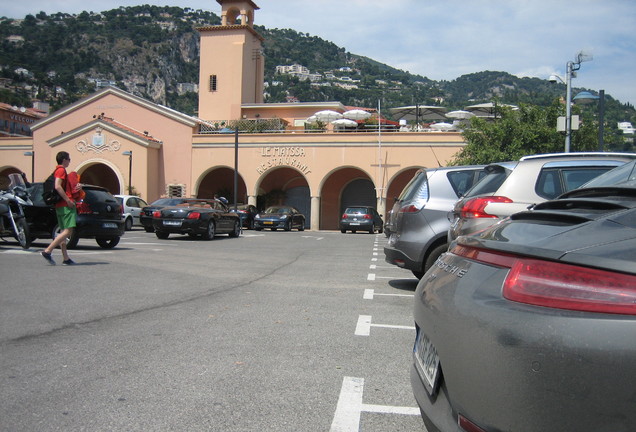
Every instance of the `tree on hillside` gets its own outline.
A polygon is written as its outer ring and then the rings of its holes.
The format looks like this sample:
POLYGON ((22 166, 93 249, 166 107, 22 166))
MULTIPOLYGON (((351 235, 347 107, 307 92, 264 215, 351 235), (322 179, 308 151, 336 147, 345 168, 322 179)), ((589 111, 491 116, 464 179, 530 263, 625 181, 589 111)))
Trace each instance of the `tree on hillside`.
MULTIPOLYGON (((462 133, 467 144, 453 160, 451 165, 462 165, 485 164, 510 160, 517 160, 521 157, 534 154, 564 152, 564 133, 556 131, 557 116, 564 115, 564 107, 556 101, 550 107, 543 107, 521 104, 517 110, 504 106, 497 108, 498 117, 495 121, 476 117, 471 119, 470 126, 462 133)), ((590 121, 583 121, 580 129, 572 132, 571 152, 592 151, 597 150, 597 127, 590 121)))

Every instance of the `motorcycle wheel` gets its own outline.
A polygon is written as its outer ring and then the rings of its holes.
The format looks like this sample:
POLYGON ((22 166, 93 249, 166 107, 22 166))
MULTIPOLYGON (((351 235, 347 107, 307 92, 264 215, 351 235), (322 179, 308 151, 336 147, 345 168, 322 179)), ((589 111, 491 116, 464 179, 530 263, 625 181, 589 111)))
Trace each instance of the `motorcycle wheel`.
POLYGON ((14 236, 15 238, 23 249, 29 249, 32 242, 27 222, 24 218, 16 220, 17 232, 14 236))

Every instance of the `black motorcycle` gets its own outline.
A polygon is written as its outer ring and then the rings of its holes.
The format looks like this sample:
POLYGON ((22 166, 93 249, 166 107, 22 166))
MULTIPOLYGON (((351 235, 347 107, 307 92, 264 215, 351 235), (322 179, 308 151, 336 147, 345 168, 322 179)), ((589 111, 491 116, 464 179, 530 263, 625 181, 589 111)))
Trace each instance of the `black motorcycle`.
POLYGON ((32 241, 29 230, 24 211, 24 206, 31 204, 27 189, 23 179, 20 174, 9 174, 10 183, 7 190, 0 191, 0 238, 9 237, 13 237, 20 245, 24 249, 28 249, 32 241))

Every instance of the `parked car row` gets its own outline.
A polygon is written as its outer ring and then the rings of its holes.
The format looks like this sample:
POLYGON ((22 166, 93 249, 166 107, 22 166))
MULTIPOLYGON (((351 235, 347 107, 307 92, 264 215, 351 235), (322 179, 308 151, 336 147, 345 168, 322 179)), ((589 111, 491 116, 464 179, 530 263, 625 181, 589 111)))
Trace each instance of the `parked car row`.
MULTIPOLYGON (((293 228, 302 231, 305 229, 305 216, 295 208, 291 206, 274 206, 268 207, 264 212, 259 212, 254 205, 241 205, 237 206, 237 210, 230 209, 223 203, 217 200, 217 202, 221 204, 226 208, 228 212, 232 213, 239 218, 239 226, 244 228, 253 229, 259 231, 264 228, 268 228, 274 231, 280 228, 288 231, 293 228)), ((193 199, 187 198, 162 198, 155 201, 141 210, 140 217, 140 221, 142 225, 147 232, 152 232, 156 230, 153 218, 157 211, 167 207, 178 206, 188 202, 193 199)))
POLYGON ((556 155, 525 158, 518 162, 486 167, 487 175, 454 208, 454 217, 469 217, 451 237, 450 249, 439 257, 419 282, 415 294, 414 317, 417 337, 412 351, 411 386, 428 431, 498 431, 514 429, 520 431, 636 430, 636 413, 632 404, 633 384, 636 379, 636 346, 631 343, 636 309, 636 154, 606 154, 602 155, 556 155), (471 216, 487 213, 488 226, 470 221, 471 216), (517 203, 522 211, 511 210, 517 203), (483 199, 501 196, 509 199, 483 199))
POLYGON ((485 166, 454 167, 420 170, 407 185, 391 210, 391 233, 388 244, 384 250, 387 262, 412 271, 419 279, 448 248, 449 243, 460 235, 474 233, 534 204, 555 198, 563 193, 577 188, 592 179, 635 158, 635 154, 623 153, 562 153, 523 157, 518 161, 496 163, 485 166))

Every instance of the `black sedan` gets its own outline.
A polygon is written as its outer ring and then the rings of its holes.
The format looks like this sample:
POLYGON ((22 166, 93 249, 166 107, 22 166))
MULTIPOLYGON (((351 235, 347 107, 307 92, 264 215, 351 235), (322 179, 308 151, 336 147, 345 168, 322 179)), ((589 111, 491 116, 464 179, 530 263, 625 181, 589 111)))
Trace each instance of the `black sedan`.
POLYGON ((171 198, 161 198, 152 202, 150 205, 143 207, 141 211, 139 216, 140 222, 143 226, 146 232, 153 232, 154 228, 152 219, 154 211, 170 206, 175 206, 183 203, 190 198, 185 198, 173 197, 171 198))
POLYGON ((343 213, 339 222, 339 226, 341 233, 346 233, 348 229, 354 233, 358 231, 364 231, 373 234, 376 230, 381 234, 383 231, 383 220, 375 208, 367 206, 356 206, 352 207, 347 207, 343 213))
POLYGON ((428 431, 635 431, 634 386, 636 379, 636 252, 636 180, 616 187, 587 188, 571 191, 558 199, 536 205, 533 210, 518 213, 474 236, 461 236, 422 278, 416 289, 414 315, 417 330, 410 379, 428 431))
POLYGON ((209 240, 213 239, 216 234, 227 234, 231 237, 238 237, 240 233, 240 219, 238 215, 229 211, 226 205, 216 199, 185 199, 182 203, 175 206, 165 207, 154 211, 152 220, 155 233, 159 239, 166 239, 171 233, 178 234, 186 234, 193 238, 200 236, 204 239, 209 240))
POLYGON ((300 231, 304 231, 305 227, 305 216, 295 208, 290 206, 272 206, 255 216, 254 230, 259 231, 265 228, 269 228, 274 231, 280 228, 289 231, 294 228, 296 228, 300 231))

